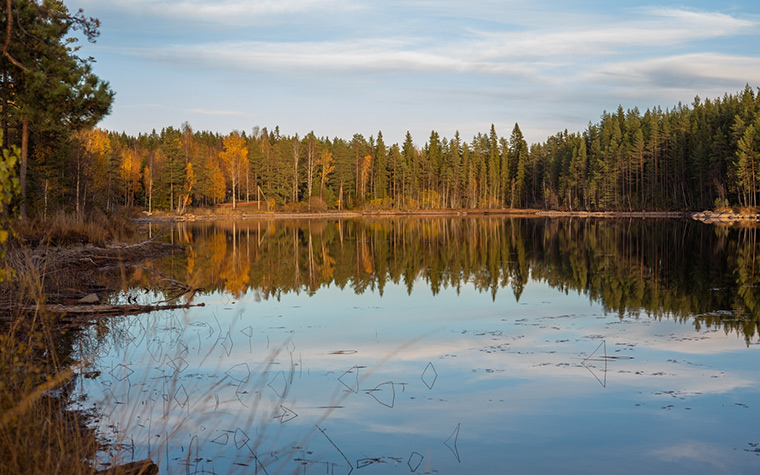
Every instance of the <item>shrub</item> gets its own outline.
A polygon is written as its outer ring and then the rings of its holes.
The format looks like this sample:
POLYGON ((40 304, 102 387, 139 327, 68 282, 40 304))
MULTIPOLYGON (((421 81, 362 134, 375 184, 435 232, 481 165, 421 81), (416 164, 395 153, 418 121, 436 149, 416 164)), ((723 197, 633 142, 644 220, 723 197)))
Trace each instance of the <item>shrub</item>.
POLYGON ((370 201, 365 204, 364 208, 368 210, 385 210, 393 208, 393 200, 390 198, 378 198, 370 201))
POLYGON ((309 207, 308 203, 304 202, 292 202, 285 204, 281 207, 282 211, 292 213, 301 213, 309 211, 309 207))
POLYGON ((728 199, 719 197, 715 199, 714 204, 714 210, 717 212, 728 212, 732 211, 728 199))
POLYGON ((321 198, 316 196, 312 196, 309 200, 309 205, 308 203, 309 209, 313 212, 324 212, 328 210, 327 203, 321 198))

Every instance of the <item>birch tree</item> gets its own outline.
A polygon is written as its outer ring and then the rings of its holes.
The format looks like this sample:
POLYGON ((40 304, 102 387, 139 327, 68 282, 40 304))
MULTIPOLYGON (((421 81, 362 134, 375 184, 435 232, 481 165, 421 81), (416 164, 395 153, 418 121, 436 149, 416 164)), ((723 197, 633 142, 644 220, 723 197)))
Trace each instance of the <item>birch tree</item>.
POLYGON ((233 209, 236 209, 236 204, 239 182, 245 171, 248 153, 246 140, 238 131, 234 131, 223 139, 224 150, 220 152, 219 157, 226 167, 231 180, 233 209))

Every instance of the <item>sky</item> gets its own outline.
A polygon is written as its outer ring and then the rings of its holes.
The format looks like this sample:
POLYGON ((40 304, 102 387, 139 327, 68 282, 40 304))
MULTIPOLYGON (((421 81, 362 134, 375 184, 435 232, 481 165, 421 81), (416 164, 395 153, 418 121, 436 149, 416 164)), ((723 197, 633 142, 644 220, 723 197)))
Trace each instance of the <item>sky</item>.
POLYGON ((95 57, 94 72, 109 83, 116 94, 111 114, 98 125, 103 128, 134 135, 188 122, 194 129, 226 134, 236 129, 250 133, 254 127, 280 128, 282 135, 315 133, 319 137, 350 139, 354 134, 376 137, 380 130, 386 143, 402 142, 408 130, 419 147, 425 143, 434 129, 442 137, 453 137, 457 130, 465 141, 495 125, 497 134, 508 137, 517 122, 529 143, 542 142, 559 131, 582 131, 605 111, 638 107, 642 112, 653 107, 671 108, 680 102, 690 105, 696 96, 714 98, 760 85, 760 2, 748 0, 718 2, 696 1, 643 3, 630 1, 488 0, 64 0, 71 12, 83 8, 86 15, 101 19, 101 35, 94 45, 82 40, 79 55, 95 57))

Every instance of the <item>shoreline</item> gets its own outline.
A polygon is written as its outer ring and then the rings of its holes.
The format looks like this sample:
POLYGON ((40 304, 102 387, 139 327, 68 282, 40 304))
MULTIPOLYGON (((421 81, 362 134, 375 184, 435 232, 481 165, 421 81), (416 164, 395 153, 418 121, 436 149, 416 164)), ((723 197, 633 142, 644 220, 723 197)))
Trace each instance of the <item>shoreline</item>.
MULTIPOLYGON (((181 215, 173 215, 162 212, 149 214, 143 210, 143 215, 134 219, 136 223, 209 221, 224 220, 282 220, 307 219, 313 220, 324 219, 390 218, 405 217, 465 217, 469 218, 486 217, 537 218, 598 218, 613 219, 626 218, 649 219, 683 219, 690 218, 710 222, 728 222, 723 214, 716 214, 708 211, 698 212, 666 211, 569 211, 501 208, 498 209, 439 209, 406 211, 402 210, 325 211, 317 212, 245 211, 246 210, 220 212, 205 209, 198 213, 188 213, 181 215)), ((734 220, 760 221, 760 215, 742 215, 732 214, 731 217, 740 216, 745 217, 734 220)))
POLYGON ((730 210, 718 211, 575 211, 498 208, 499 209, 441 209, 419 210, 377 210, 305 212, 226 210, 222 213, 217 210, 202 209, 200 213, 188 213, 181 215, 173 215, 162 212, 150 214, 144 211, 142 216, 134 219, 136 223, 184 222, 228 220, 297 220, 387 218, 410 217, 431 218, 462 217, 466 218, 489 217, 534 218, 579 218, 624 219, 690 219, 710 224, 729 225, 747 223, 760 223, 760 213, 743 213, 730 210))

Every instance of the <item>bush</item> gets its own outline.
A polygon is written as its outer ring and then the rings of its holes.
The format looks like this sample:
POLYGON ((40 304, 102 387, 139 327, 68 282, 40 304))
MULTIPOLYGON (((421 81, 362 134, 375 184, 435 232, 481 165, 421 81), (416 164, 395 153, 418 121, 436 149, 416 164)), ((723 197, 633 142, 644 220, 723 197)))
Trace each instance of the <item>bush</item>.
POLYGON ((387 210, 393 208, 393 200, 390 198, 376 198, 364 204, 364 209, 369 210, 387 210))
POLYGON ((321 198, 316 196, 312 196, 309 200, 309 205, 308 203, 309 209, 313 212, 324 212, 328 210, 327 203, 321 198))
POLYGON ((715 199, 714 204, 714 211, 719 212, 728 212, 733 211, 730 206, 728 199, 719 197, 715 199))
POLYGON ((309 211, 308 203, 304 202, 290 202, 292 203, 287 203, 282 206, 281 209, 283 212, 294 213, 301 213, 309 211))

